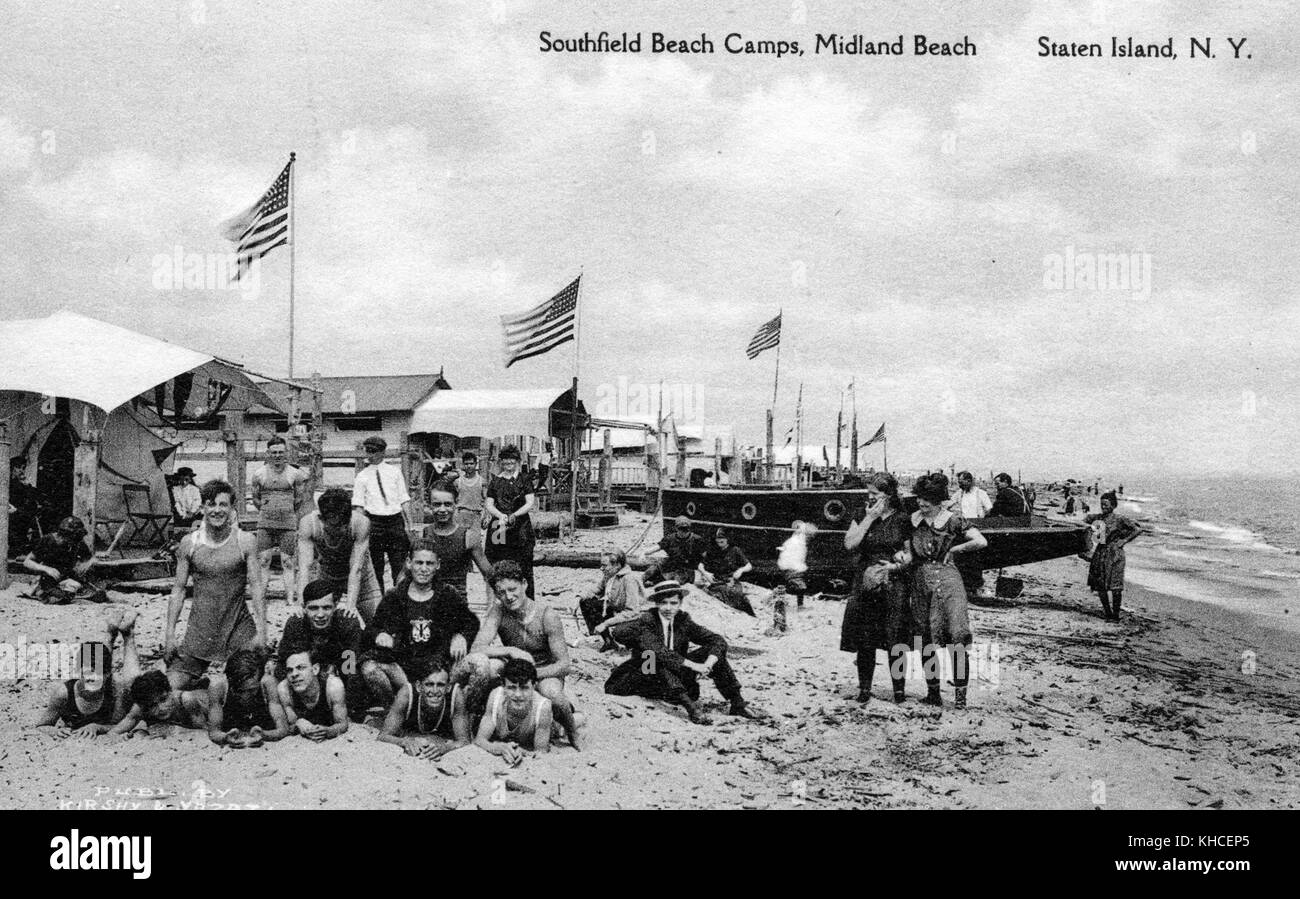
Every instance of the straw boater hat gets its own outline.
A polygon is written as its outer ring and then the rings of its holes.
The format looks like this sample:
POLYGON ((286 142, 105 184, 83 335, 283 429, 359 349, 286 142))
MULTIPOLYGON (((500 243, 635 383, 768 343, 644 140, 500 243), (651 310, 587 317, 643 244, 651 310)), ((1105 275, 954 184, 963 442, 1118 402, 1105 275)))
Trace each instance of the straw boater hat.
POLYGON ((651 602, 657 602, 661 599, 671 595, 682 596, 685 590, 679 581, 668 579, 654 585, 648 597, 651 602))

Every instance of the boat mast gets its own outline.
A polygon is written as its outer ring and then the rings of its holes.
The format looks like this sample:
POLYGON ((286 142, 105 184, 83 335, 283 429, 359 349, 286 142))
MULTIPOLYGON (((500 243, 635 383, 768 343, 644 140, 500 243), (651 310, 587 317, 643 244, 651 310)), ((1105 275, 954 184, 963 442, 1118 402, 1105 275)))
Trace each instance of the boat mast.
POLYGON ((850 470, 855 473, 858 469, 858 433, 855 378, 851 382, 850 388, 853 395, 853 410, 851 434, 850 459, 850 470))

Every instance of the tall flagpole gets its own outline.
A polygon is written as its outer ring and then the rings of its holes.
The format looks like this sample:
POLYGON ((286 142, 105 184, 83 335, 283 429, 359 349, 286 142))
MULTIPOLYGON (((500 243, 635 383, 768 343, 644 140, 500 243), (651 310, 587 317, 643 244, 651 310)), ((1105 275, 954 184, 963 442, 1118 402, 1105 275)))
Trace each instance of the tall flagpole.
POLYGON ((578 414, 578 396, 580 360, 581 310, 582 285, 581 280, 584 273, 580 267, 580 273, 577 294, 575 298, 574 341, 575 345, 574 360, 574 372, 572 381, 571 430, 572 455, 571 460, 570 537, 576 540, 576 519, 579 463, 580 456, 577 432, 578 414))
MULTIPOLYGON (((772 409, 775 410, 777 403, 777 398, 779 382, 779 366, 781 347, 781 334, 778 330, 778 337, 774 379, 774 389, 772 405, 772 409)), ((780 321, 780 328, 782 331, 784 326, 783 317, 783 310, 779 308, 778 318, 780 321)))
POLYGON ((289 231, 289 258, 290 262, 289 279, 289 339, 288 362, 288 377, 291 381, 294 377, 295 298, 295 288, 294 275, 295 267, 296 227, 294 210, 296 190, 296 168, 295 164, 296 153, 291 151, 290 165, 289 213, 288 217, 289 231))

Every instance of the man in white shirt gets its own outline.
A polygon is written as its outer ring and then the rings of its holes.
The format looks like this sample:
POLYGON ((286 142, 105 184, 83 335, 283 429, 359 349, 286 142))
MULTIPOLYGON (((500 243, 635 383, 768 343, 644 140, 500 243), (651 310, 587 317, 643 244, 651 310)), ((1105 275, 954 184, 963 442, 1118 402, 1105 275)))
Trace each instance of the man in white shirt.
POLYGON ((968 520, 982 518, 987 515, 993 504, 987 493, 981 488, 975 487, 973 475, 968 471, 961 471, 957 476, 959 491, 950 504, 951 511, 957 512, 964 518, 968 520))
POLYGON ((365 514, 370 521, 369 550, 378 581, 382 590, 384 559, 387 554, 394 587, 404 566, 409 550, 409 539, 407 534, 410 498, 400 467, 383 464, 387 443, 378 435, 366 438, 363 446, 370 464, 357 475, 353 489, 352 506, 365 514))

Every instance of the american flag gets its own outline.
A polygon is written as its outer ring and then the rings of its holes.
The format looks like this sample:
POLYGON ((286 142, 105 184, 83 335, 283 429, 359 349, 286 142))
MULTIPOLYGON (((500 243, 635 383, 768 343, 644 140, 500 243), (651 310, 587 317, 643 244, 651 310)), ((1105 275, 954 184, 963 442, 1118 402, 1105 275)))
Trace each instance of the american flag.
POLYGON ((288 244, 290 238, 289 227, 290 177, 295 155, 291 154, 290 160, 272 185, 259 200, 246 210, 225 223, 223 227, 226 238, 237 244, 237 266, 232 281, 238 281, 250 267, 253 261, 260 258, 275 248, 288 244))
POLYGON ((781 326, 781 313, 775 318, 761 326, 751 340, 746 351, 748 358, 752 360, 765 350, 779 345, 781 326))
POLYGON ((876 433, 868 440, 860 445, 859 448, 863 448, 873 444, 886 438, 885 431, 885 425, 883 422, 876 433))
POLYGON ((581 275, 553 297, 522 314, 500 317, 504 332, 506 368, 519 361, 542 354, 575 338, 575 327, 581 275))

